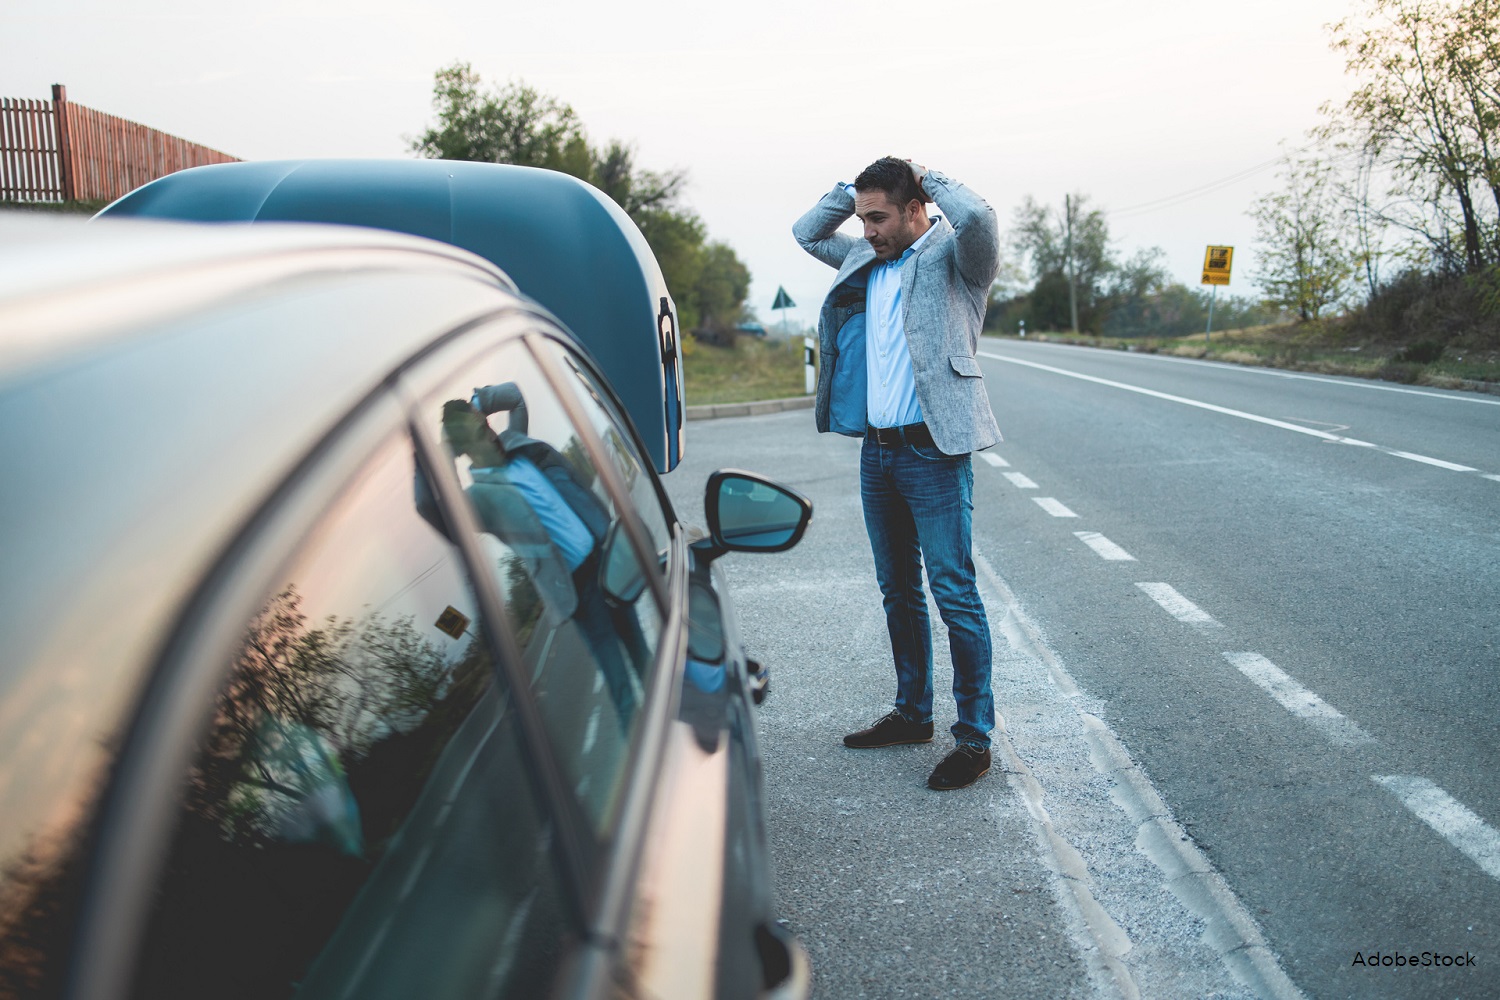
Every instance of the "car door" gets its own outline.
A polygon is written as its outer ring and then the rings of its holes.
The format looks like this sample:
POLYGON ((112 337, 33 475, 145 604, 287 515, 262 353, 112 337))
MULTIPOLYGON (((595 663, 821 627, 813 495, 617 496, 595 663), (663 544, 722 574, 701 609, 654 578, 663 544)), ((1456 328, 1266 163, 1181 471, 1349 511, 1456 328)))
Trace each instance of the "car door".
POLYGON ((412 424, 425 428, 444 468, 445 502, 455 509, 454 527, 484 586, 491 588, 513 648, 510 653, 539 765, 558 826, 556 832, 582 910, 596 927, 625 905, 642 813, 649 795, 685 647, 685 542, 632 430, 609 401, 583 398, 569 381, 568 363, 587 364, 544 319, 513 316, 484 325, 407 373, 402 384, 412 403, 412 424))
MULTIPOLYGON (((635 882, 687 653, 687 543, 629 425, 587 361, 542 317, 508 310, 449 335, 349 416, 236 540, 169 645, 121 764, 110 820, 101 832, 101 881, 83 933, 78 996, 290 996, 431 997, 600 995, 629 965, 621 934, 642 912, 635 882)), ((700 920, 709 943, 717 939, 717 907, 700 920)))
MULTIPOLYGON (((671 615, 670 565, 685 555, 661 505, 643 519, 625 477, 652 484, 631 448, 614 456, 565 401, 518 333, 538 321, 501 317, 458 336, 400 376, 399 389, 366 400, 274 496, 222 562, 169 646, 121 762, 79 963, 79 996, 544 996, 577 961, 593 915, 627 892, 628 871, 610 860, 636 848, 619 836, 651 761, 650 715, 661 713, 662 660, 675 662, 683 643, 681 614, 671 615), (440 405, 504 381, 523 391, 529 418, 522 454, 536 475, 603 515, 587 543, 625 567, 619 594, 578 596, 574 549, 548 541, 550 523, 534 518, 518 531, 473 504, 474 462, 453 450, 440 405), (557 585, 574 587, 570 607, 557 585), (563 560, 561 577, 544 557, 563 560)), ((500 508, 514 516, 530 501, 520 492, 500 508)))
POLYGON ((181 761, 175 807, 161 821, 161 860, 147 886, 129 994, 141 997, 529 996, 546 994, 577 935, 571 890, 553 854, 555 824, 540 797, 531 756, 487 614, 461 550, 418 499, 430 493, 431 471, 396 402, 385 398, 355 418, 360 430, 344 434, 266 517, 215 584, 181 655, 156 686, 160 714, 177 716, 177 729, 192 734, 183 753, 165 747, 151 756, 156 767, 181 761), (167 712, 207 689, 207 710, 167 712))

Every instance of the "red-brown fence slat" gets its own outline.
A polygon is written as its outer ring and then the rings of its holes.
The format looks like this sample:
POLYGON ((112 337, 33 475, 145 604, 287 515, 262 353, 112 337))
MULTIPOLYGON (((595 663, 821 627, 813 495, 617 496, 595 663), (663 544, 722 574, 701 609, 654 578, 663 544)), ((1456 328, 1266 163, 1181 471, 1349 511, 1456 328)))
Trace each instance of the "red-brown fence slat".
POLYGON ((13 147, 18 143, 13 135, 15 112, 12 99, 6 98, 0 106, 0 197, 14 200, 19 189, 19 179, 15 167, 13 147))
POLYGON ((23 194, 28 197, 33 194, 35 187, 36 158, 37 154, 33 111, 28 100, 21 113, 22 139, 23 194))
POLYGON ((31 195, 34 197, 40 194, 44 183, 44 164, 47 153, 45 147, 43 123, 41 119, 41 109, 34 100, 28 110, 28 137, 30 149, 29 163, 31 195))
POLYGON ((32 168, 32 190, 33 196, 39 195, 46 184, 46 164, 48 157, 45 123, 39 102, 33 102, 29 116, 29 126, 31 134, 33 152, 31 160, 32 168))
POLYGON ((14 175, 12 148, 15 144, 12 135, 13 128, 12 121, 14 116, 11 98, 0 98, 0 199, 9 200, 17 200, 18 180, 14 175))

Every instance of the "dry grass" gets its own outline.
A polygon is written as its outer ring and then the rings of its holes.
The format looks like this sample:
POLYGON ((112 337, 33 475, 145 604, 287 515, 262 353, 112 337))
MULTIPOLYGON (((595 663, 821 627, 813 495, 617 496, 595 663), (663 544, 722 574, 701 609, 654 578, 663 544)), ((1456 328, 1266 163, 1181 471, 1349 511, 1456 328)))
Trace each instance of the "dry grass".
POLYGON ((33 212, 40 213, 93 215, 106 205, 107 201, 30 202, 0 201, 0 211, 33 212))
POLYGON ((741 336, 733 348, 724 348, 695 343, 684 351, 684 379, 687 405, 747 402, 803 395, 805 385, 803 344, 801 338, 780 341, 741 336))

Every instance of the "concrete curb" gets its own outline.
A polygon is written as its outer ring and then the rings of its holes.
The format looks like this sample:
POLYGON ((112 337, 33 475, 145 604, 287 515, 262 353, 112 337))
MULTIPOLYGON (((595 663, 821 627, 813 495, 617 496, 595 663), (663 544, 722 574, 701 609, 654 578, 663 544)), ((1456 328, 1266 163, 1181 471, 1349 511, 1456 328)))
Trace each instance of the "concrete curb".
POLYGON ((690 406, 685 408, 686 419, 690 421, 728 417, 757 415, 791 410, 812 408, 815 396, 803 396, 761 401, 690 406))
MULTIPOLYGON (((1162 872, 1165 887, 1192 913, 1205 923, 1203 939, 1234 977, 1264 1000, 1305 1000, 1305 996, 1285 972, 1255 921, 1184 829, 1176 821, 1150 781, 1106 724, 1074 703, 1089 743, 1089 758, 1096 771, 1110 780, 1112 798, 1136 827, 1136 847, 1162 872)), ((1053 832, 1044 811, 1039 817, 1028 794, 1027 805, 1044 826, 1060 870, 1074 892, 1087 929, 1098 949, 1089 955, 1096 975, 1102 970, 1125 997, 1139 996, 1125 958, 1131 946, 1128 938, 1089 891, 1088 870, 1075 848, 1053 832), (1070 859, 1077 858, 1081 871, 1070 871, 1070 859)), ((1076 683, 1021 610, 1015 595, 983 556, 975 552, 974 561, 1006 609, 1001 631, 1012 645, 1045 664, 1059 691, 1069 700, 1080 696, 1076 683)), ((1016 754, 1002 725, 996 724, 1010 756, 1016 754)), ((1035 780, 1018 756, 1022 783, 1035 780)))

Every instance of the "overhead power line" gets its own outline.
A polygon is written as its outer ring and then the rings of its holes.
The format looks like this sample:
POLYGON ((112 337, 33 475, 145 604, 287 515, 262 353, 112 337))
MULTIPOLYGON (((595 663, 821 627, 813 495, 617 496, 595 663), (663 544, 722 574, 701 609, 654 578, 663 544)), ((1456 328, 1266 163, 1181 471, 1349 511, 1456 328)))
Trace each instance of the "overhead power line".
POLYGON ((1105 214, 1113 218, 1143 215, 1169 208, 1223 189, 1282 163, 1287 157, 1298 155, 1316 146, 1318 142, 1313 142, 1222 178, 1185 191, 1114 210, 1106 210, 1105 214))

